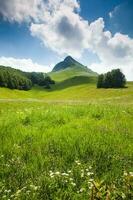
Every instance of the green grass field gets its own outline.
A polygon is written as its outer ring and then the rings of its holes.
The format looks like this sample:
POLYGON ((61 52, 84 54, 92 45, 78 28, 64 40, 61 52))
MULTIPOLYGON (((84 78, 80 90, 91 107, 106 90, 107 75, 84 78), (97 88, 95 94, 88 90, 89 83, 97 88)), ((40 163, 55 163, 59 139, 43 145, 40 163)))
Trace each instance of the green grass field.
MULTIPOLYGON (((97 89, 93 81, 90 83, 86 82, 80 85, 76 84, 71 88, 69 82, 65 87, 57 84, 49 91, 42 88, 36 87, 29 91, 22 91, 0 88, 0 175, 0 199, 37 200, 89 200, 107 200, 124 199, 128 200, 133 198, 132 194, 133 168, 133 98, 133 83, 129 82, 126 89, 97 89)), ((77 80, 71 80, 76 82, 77 80)))
MULTIPOLYGON (((47 90, 41 87, 35 87, 31 90, 27 91, 12 90, 7 88, 0 88, 0 99, 17 99, 21 100, 26 99, 37 100, 50 101, 57 102, 55 101, 69 102, 67 101, 77 102, 82 101, 86 103, 88 102, 90 103, 94 102, 95 103, 103 102, 107 103, 111 103, 116 102, 114 103, 132 104, 133 102, 133 82, 129 82, 127 85, 127 88, 123 89, 96 89, 96 87, 95 83, 91 82, 92 83, 88 82, 82 84, 71 86, 70 87, 68 82, 67 86, 63 88, 63 84, 61 87, 60 83, 52 86, 53 88, 49 90, 47 90)), ((88 79, 84 79, 84 81, 88 81, 88 79)), ((78 80, 73 80, 76 81, 78 80)))

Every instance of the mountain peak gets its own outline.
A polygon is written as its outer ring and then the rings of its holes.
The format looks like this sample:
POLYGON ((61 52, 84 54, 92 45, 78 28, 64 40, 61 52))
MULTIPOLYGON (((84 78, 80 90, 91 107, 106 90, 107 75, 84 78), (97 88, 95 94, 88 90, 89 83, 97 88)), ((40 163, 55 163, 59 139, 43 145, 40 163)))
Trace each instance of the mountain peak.
POLYGON ((51 73, 50 71, 50 76, 52 76, 53 80, 63 80, 61 81, 72 78, 73 77, 96 77, 98 74, 94 72, 90 69, 80 63, 74 59, 70 56, 67 56, 64 60, 56 65, 55 66, 52 71, 51 73))
POLYGON ((65 61, 75 61, 71 56, 67 56, 64 60, 65 61))
POLYGON ((81 64, 74 59, 70 56, 68 56, 64 59, 65 60, 61 62, 56 65, 53 69, 53 71, 57 71, 66 69, 67 68, 76 66, 85 67, 85 66, 81 64))

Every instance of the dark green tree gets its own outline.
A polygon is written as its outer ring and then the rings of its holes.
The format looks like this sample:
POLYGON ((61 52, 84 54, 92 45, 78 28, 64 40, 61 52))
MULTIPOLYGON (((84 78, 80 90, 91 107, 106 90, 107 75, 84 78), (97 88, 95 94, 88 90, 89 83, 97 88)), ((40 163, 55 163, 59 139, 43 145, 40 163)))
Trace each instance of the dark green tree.
POLYGON ((3 87, 7 87, 11 89, 27 90, 31 89, 31 87, 35 84, 40 85, 38 86, 43 86, 47 88, 50 88, 50 85, 55 83, 47 74, 41 73, 31 72, 33 73, 27 72, 25 72, 9 67, 0 66, 0 86, 3 87))
POLYGON ((112 73, 111 72, 107 72, 104 76, 104 80, 103 87, 106 88, 112 88, 112 73))
POLYGON ((107 74, 102 74, 98 76, 97 87, 98 88, 121 88, 125 87, 126 81, 125 75, 122 73, 120 69, 115 69, 110 72, 105 73, 107 74))
POLYGON ((125 75, 119 70, 121 69, 116 69, 111 71, 112 81, 112 87, 115 88, 121 88, 125 87, 126 81, 125 75))
POLYGON ((102 88, 104 83, 104 75, 102 74, 98 76, 97 87, 98 88, 102 88))

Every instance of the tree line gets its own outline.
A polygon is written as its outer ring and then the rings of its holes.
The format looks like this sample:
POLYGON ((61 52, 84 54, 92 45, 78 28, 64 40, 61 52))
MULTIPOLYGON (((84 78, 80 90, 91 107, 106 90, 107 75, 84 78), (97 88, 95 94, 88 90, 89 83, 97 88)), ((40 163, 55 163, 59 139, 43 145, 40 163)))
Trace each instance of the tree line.
POLYGON ((37 85, 42 86, 46 87, 44 88, 50 89, 50 86, 51 84, 55 84, 55 81, 51 79, 51 77, 46 74, 42 73, 30 72, 32 73, 26 73, 26 76, 31 80, 33 85, 37 84, 37 85))
POLYGON ((98 77, 97 86, 97 88, 124 88, 126 83, 126 79, 124 74, 122 73, 120 69, 115 69, 111 71, 104 74, 100 74, 98 77))
POLYGON ((0 66, 0 87, 6 87, 12 89, 26 90, 30 90, 32 87, 32 86, 36 84, 40 86, 44 86, 44 87, 49 89, 51 84, 53 84, 55 83, 50 77, 45 74, 45 75, 42 73, 30 72, 32 73, 24 72, 20 71, 22 70, 17 70, 10 67, 8 67, 0 66))

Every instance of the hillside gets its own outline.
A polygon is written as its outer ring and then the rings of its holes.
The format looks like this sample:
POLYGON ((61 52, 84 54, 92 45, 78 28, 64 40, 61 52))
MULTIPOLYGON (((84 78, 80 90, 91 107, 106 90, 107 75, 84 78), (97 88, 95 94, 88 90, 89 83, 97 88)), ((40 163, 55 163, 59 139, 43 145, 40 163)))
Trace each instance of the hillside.
MULTIPOLYGON (((43 85, 43 87, 36 84, 35 85, 31 90, 27 91, 12 90, 7 88, 1 87, 0 88, 0 99, 6 99, 10 101, 11 98, 11 100, 15 99, 19 101, 23 100, 34 101, 40 101, 65 102, 70 102, 68 101, 75 102, 102 102, 123 103, 127 102, 132 104, 133 92, 133 82, 128 82, 127 84, 127 88, 125 89, 107 89, 109 90, 101 89, 96 89, 96 84, 97 74, 88 69, 84 66, 80 64, 76 64, 78 65, 71 65, 67 67, 64 69, 61 68, 57 70, 53 69, 49 74, 56 83, 55 85, 51 85, 51 89, 45 89, 43 85)), ((11 72, 13 72, 19 76, 30 77, 30 79, 32 74, 32 80, 34 77, 35 81, 33 82, 38 81, 40 82, 38 78, 40 73, 30 73, 22 72, 22 71, 11 68, 6 67, 2 67, 2 68, 7 69, 11 72)))
POLYGON ((81 64, 75 60, 70 56, 69 56, 65 58, 64 61, 61 62, 57 64, 49 74, 54 80, 58 82, 59 81, 63 81, 70 78, 77 76, 97 77, 95 76, 99 75, 95 72, 94 72, 85 66, 81 64))
POLYGON ((2 87, 6 87, 12 89, 27 90, 31 89, 32 85, 32 82, 28 77, 25 72, 23 72, 19 70, 13 69, 15 68, 0 66, 0 86, 2 87))
POLYGON ((47 74, 43 73, 30 72, 26 72, 19 70, 15 69, 11 67, 0 66, 0 86, 2 87, 6 87, 12 89, 27 90, 31 89, 32 85, 38 84, 37 85, 46 87, 48 89, 57 90, 62 89, 73 86, 89 83, 96 82, 97 73, 94 72, 86 67, 75 60, 70 56, 68 56, 61 62, 56 65, 51 72, 47 74), (56 83, 54 86, 54 82, 56 83))
POLYGON ((55 79, 56 84, 52 86, 53 91, 54 90, 57 90, 64 89, 68 87, 73 87, 73 86, 96 82, 97 74, 98 73, 94 72, 85 66, 81 64, 75 60, 70 56, 69 56, 64 59, 65 60, 59 63, 53 68, 52 72, 49 73, 49 75, 54 81, 55 79))
POLYGON ((0 87, 3 87, 12 89, 25 90, 29 90, 35 85, 44 86, 42 87, 50 88, 50 84, 54 84, 54 82, 51 78, 46 75, 48 74, 33 72, 26 72, 9 67, 1 66, 0 67, 0 87))

